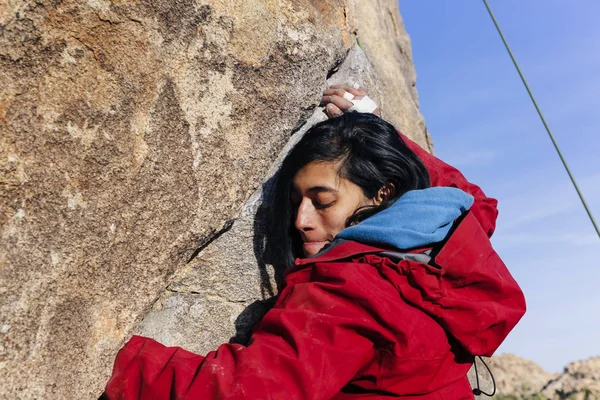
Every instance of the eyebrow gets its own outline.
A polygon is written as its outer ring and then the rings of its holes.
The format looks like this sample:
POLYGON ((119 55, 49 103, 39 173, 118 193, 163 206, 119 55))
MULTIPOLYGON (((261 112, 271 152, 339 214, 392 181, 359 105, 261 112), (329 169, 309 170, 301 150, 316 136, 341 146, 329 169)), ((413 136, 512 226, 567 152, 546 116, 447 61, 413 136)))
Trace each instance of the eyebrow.
MULTIPOLYGON (((328 192, 329 193, 339 193, 339 190, 333 188, 328 186, 314 186, 307 190, 307 192, 314 193, 328 192)), ((292 190, 297 193, 298 193, 298 189, 293 184, 292 186, 292 190)))
POLYGON ((306 191, 313 193, 326 192, 338 193, 339 191, 333 188, 325 186, 315 186, 310 188, 306 191))

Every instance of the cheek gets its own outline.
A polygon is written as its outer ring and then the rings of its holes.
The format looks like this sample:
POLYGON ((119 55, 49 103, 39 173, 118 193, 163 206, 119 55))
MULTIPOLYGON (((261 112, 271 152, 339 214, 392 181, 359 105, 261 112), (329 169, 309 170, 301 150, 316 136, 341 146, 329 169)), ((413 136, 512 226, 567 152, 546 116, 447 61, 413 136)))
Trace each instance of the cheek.
POLYGON ((349 216, 353 213, 348 211, 344 209, 336 209, 338 210, 333 210, 325 217, 323 221, 324 225, 328 232, 334 236, 338 233, 345 228, 346 221, 349 216))
POLYGON ((330 209, 326 217, 323 221, 323 225, 325 226, 328 233, 335 235, 346 228, 346 222, 360 207, 371 203, 366 198, 362 202, 362 198, 355 198, 359 196, 355 196, 344 201, 340 201, 338 204, 330 209))

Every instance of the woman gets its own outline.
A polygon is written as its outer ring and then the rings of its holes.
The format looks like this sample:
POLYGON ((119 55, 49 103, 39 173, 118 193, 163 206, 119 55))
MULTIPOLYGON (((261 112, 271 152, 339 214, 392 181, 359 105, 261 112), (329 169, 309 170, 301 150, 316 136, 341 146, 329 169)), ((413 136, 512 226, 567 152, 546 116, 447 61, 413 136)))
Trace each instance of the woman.
POLYGON ((275 236, 281 239, 278 256, 287 267, 276 304, 255 327, 249 346, 225 344, 203 357, 176 347, 167 348, 149 338, 133 337, 119 353, 105 395, 108 399, 344 399, 401 397, 407 399, 473 399, 473 393, 466 376, 475 355, 490 356, 522 316, 526 308, 522 292, 488 242, 495 225, 496 201, 486 197, 478 187, 467 182, 458 171, 425 152, 394 129, 392 125, 371 114, 344 113, 350 106, 340 91, 360 95, 364 92, 345 86, 329 88, 323 100, 330 117, 341 114, 311 128, 283 162, 276 185, 275 236))

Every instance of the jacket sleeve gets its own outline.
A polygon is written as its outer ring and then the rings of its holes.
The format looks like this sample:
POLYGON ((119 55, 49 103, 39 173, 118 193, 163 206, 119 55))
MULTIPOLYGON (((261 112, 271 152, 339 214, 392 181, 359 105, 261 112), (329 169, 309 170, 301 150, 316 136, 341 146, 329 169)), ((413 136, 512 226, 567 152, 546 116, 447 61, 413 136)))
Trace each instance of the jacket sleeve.
POLYGON ((267 399, 271 398, 302 399, 329 399, 339 392, 373 356, 375 351, 374 343, 388 342, 395 337, 381 323, 386 313, 385 305, 398 298, 394 287, 379 276, 375 268, 352 263, 327 264, 317 267, 309 267, 287 275, 288 284, 284 288, 275 307, 269 311, 257 326, 247 347, 235 344, 225 344, 203 357, 176 347, 166 347, 151 339, 134 336, 117 355, 112 376, 105 389, 105 399, 267 399), (296 275, 310 273, 310 282, 293 282, 296 275))
POLYGON ((471 183, 463 176, 461 172, 432 155, 423 149, 416 143, 407 138, 406 136, 401 133, 399 134, 408 147, 422 160, 430 175, 431 186, 455 187, 460 189, 473 196, 474 200, 471 211, 488 236, 491 237, 495 229, 495 224, 498 213, 497 208, 497 200, 486 196, 484 192, 476 185, 471 183))

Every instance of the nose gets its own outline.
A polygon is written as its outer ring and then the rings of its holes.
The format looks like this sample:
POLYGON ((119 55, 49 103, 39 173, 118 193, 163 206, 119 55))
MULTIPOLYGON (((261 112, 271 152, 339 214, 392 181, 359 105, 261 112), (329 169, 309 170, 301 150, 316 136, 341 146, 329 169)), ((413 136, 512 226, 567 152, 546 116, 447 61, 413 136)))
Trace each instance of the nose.
POLYGON ((299 205, 296 211, 295 226, 299 231, 304 232, 314 229, 314 225, 315 221, 314 216, 314 208, 310 200, 304 199, 299 205))

